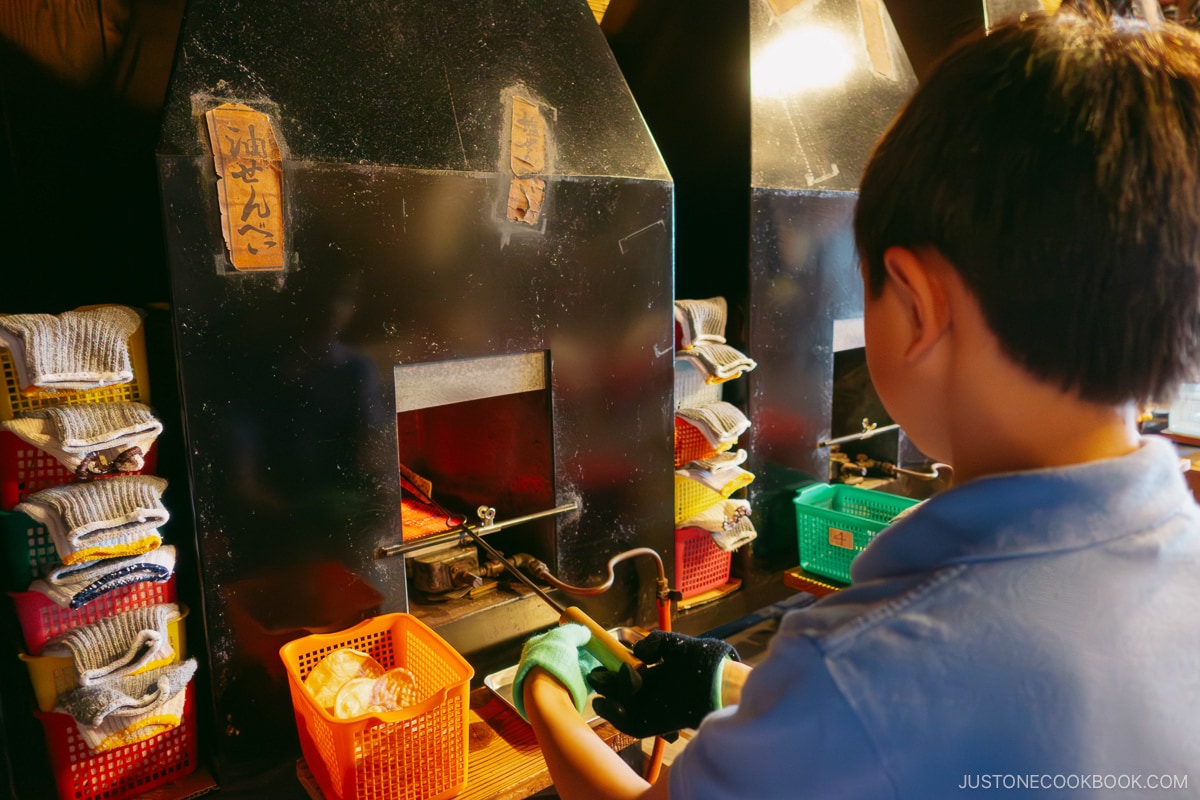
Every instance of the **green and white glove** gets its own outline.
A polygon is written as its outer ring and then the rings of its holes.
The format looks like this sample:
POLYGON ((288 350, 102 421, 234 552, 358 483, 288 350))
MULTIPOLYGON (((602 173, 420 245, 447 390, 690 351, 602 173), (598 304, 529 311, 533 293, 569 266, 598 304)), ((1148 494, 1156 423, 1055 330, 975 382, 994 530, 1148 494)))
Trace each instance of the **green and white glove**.
POLYGON ((567 623, 530 638, 524 644, 521 658, 512 686, 514 706, 523 718, 529 721, 524 707, 523 682, 528 672, 535 667, 540 667, 555 677, 569 692, 577 710, 582 713, 590 692, 586 677, 592 670, 600 666, 600 662, 590 653, 582 648, 591 640, 591 632, 581 624, 567 623))

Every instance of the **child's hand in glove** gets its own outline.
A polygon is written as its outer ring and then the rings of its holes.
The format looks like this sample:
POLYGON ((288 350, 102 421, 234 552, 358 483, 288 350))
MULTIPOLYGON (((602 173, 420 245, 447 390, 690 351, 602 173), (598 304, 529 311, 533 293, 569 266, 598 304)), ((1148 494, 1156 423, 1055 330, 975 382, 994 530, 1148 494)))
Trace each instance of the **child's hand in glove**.
POLYGON ((567 623, 530 638, 524 644, 521 658, 512 686, 514 706, 524 719, 528 720, 524 706, 524 680, 529 671, 536 666, 550 673, 568 690, 577 709, 582 713, 589 693, 585 676, 600 665, 599 661, 582 647, 591 639, 591 632, 581 624, 567 623))
POLYGON ((695 728, 708 713, 721 707, 721 680, 725 659, 740 660, 732 645, 718 639, 693 637, 671 632, 653 631, 633 646, 633 654, 646 665, 639 673, 624 664, 617 673, 600 667, 588 673, 588 682, 601 696, 593 700, 593 708, 620 731, 639 738, 669 734, 684 728, 695 728))

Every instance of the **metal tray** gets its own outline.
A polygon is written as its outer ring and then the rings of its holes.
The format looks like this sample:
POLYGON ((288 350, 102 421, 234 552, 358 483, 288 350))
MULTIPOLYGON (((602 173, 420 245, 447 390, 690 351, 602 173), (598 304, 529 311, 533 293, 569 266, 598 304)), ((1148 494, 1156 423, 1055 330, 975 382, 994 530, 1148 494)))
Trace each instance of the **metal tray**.
MULTIPOLYGON (((518 665, 514 665, 485 676, 484 685, 503 702, 516 712, 513 700, 512 686, 518 665)), ((609 629, 609 633, 625 645, 630 645, 644 637, 645 632, 633 628, 619 627, 609 629)), ((589 695, 582 713, 584 719, 589 725, 599 718, 592 706, 593 695, 589 695)))

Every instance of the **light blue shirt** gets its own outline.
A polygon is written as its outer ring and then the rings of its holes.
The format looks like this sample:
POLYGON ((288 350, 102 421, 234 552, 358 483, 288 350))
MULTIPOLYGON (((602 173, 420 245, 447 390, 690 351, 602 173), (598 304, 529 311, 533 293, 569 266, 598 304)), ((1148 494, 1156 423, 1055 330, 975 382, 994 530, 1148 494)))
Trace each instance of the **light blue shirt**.
POLYGON ((987 477, 939 494, 879 535, 852 566, 853 586, 784 617, 766 658, 749 676, 739 705, 711 714, 672 765, 669 776, 672 800, 691 798, 900 798, 916 800, 967 796, 1063 798, 1200 797, 1200 512, 1181 476, 1174 448, 1163 439, 1149 438, 1129 456, 1081 465, 987 477))

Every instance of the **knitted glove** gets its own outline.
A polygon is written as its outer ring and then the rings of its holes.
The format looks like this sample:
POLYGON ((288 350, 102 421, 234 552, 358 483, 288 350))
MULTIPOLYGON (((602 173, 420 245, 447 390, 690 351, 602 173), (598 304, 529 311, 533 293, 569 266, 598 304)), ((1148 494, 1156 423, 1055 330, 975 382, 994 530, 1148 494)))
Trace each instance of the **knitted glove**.
POLYGON ((540 667, 554 676, 569 692, 578 711, 582 713, 590 692, 585 677, 593 669, 600 667, 600 662, 582 647, 591 639, 591 632, 581 624, 568 623, 526 640, 512 687, 514 706, 523 718, 529 720, 524 707, 523 682, 528 672, 535 667, 540 667))
POLYGON ((24 441, 48 453, 83 480, 93 475, 139 470, 144 467, 144 457, 164 427, 146 404, 130 401, 116 402, 53 406, 32 410, 14 419, 0 421, 0 425, 8 429, 24 441))
POLYGON ((673 632, 653 631, 633 646, 633 654, 646 665, 639 673, 624 664, 617 673, 600 667, 589 674, 588 681, 601 696, 593 699, 593 708, 620 731, 639 738, 669 734, 685 728, 695 728, 708 713, 721 707, 721 678, 725 659, 740 660, 732 645, 718 639, 692 637, 673 632))
POLYGON ((184 689, 196 670, 197 662, 194 657, 185 661, 172 663, 152 670, 116 678, 91 686, 74 688, 62 693, 57 699, 56 710, 71 714, 78 722, 94 727, 103 724, 108 717, 135 717, 148 711, 152 711, 184 689))
POLYGON ((90 482, 79 482, 50 487, 32 494, 14 507, 47 527, 62 563, 70 565, 92 560, 114 558, 145 553, 160 546, 163 537, 157 530, 169 520, 169 513, 160 499, 168 483, 164 478, 144 475, 128 475, 90 482))
POLYGON ((124 306, 104 306, 84 311, 69 311, 56 316, 45 314, 24 314, 0 316, 0 345, 9 348, 20 384, 24 389, 33 386, 57 390, 82 390, 132 382, 134 378, 127 340, 141 324, 141 316, 134 309, 124 306))
POLYGON ((108 681, 96 686, 71 690, 59 696, 56 709, 73 715, 80 737, 97 753, 143 741, 181 725, 186 707, 186 688, 198 665, 194 658, 154 670, 108 681))
POLYGON ((693 346, 704 341, 724 343, 726 340, 724 335, 728 316, 726 299, 720 296, 701 300, 688 299, 676 300, 674 304, 674 315, 679 335, 678 347, 682 349, 693 346))
POLYGON ((164 582, 170 579, 175 567, 175 548, 171 545, 162 545, 147 553, 128 557, 81 562, 75 565, 54 564, 46 566, 43 577, 33 581, 28 590, 42 593, 60 607, 78 609, 106 593, 125 586, 143 582, 164 582))
POLYGON ((80 686, 90 686, 105 680, 161 666, 174 660, 175 654, 170 642, 167 625, 181 614, 174 602, 131 609, 89 624, 72 627, 48 640, 42 652, 48 655, 68 655, 72 657, 80 686))

